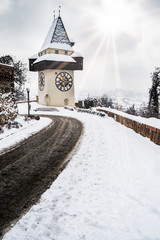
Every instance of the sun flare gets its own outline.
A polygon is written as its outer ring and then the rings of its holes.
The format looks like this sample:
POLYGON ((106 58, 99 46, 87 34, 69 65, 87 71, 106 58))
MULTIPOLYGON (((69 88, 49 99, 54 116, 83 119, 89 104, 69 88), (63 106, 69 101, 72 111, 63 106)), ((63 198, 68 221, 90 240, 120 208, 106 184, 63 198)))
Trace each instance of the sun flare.
POLYGON ((133 18, 134 14, 133 13, 130 5, 124 0, 118 0, 120 1, 114 0, 103 0, 99 9, 96 13, 96 19, 95 17, 96 23, 96 27, 99 31, 104 33, 105 34, 110 34, 115 35, 121 32, 125 32, 127 31, 129 32, 133 27, 133 18))

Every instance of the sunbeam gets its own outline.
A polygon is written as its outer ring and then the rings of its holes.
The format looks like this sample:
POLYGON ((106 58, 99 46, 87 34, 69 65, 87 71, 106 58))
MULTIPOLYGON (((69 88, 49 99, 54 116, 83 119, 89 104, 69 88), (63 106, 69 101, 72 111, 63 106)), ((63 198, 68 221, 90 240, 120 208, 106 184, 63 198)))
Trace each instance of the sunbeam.
MULTIPOLYGON (((81 89, 83 89, 86 83, 86 81, 90 80, 89 77, 89 76, 91 72, 92 70, 93 72, 93 67, 98 58, 99 53, 103 46, 105 41, 106 41, 106 40, 105 36, 104 38, 102 38, 93 56, 92 57, 92 58, 89 64, 87 70, 86 68, 85 76, 84 76, 82 81, 81 82, 81 89)), ((99 80, 98 78, 97 81, 99 80)))
POLYGON ((108 58, 108 52, 111 45, 111 36, 108 36, 106 40, 107 44, 104 45, 104 52, 103 57, 102 68, 101 73, 100 80, 97 91, 97 96, 100 96, 102 92, 103 88, 103 85, 106 84, 108 79, 107 78, 107 72, 106 70, 109 56, 108 58))
MULTIPOLYGON (((112 36, 112 40, 113 52, 114 63, 115 71, 115 77, 116 85, 116 89, 121 89, 121 81, 119 67, 118 57, 116 47, 116 43, 115 38, 116 37, 112 36)), ((120 104, 121 102, 122 96, 120 95, 118 95, 119 99, 118 98, 119 102, 120 104)))

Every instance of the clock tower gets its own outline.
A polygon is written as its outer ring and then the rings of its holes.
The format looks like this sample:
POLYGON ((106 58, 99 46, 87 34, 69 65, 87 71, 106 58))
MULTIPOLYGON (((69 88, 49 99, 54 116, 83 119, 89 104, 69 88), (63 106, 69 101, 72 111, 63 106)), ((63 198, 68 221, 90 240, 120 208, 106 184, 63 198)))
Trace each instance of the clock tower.
POLYGON ((67 33, 62 20, 60 13, 58 18, 54 19, 49 31, 43 44, 39 52, 31 57, 29 59, 29 71, 38 71, 38 103, 44 105, 61 107, 67 105, 73 107, 75 106, 74 81, 74 70, 83 70, 83 57, 78 53, 73 50, 74 41, 70 39, 67 33))

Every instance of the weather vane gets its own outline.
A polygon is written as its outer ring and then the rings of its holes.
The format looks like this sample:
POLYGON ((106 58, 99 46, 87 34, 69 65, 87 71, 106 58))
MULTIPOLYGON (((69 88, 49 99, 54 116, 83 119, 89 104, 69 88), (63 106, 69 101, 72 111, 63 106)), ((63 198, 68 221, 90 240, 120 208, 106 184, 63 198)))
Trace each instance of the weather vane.
POLYGON ((61 6, 59 6, 59 15, 60 17, 60 12, 61 6))

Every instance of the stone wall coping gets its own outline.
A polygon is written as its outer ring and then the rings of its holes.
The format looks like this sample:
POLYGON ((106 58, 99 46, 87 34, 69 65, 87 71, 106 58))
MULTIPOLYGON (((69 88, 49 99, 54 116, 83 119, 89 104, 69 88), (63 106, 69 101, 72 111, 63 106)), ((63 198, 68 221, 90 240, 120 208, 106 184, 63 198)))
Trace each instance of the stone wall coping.
POLYGON ((129 114, 123 112, 115 109, 101 107, 97 107, 96 110, 103 110, 107 111, 111 113, 118 114, 116 115, 122 116, 129 119, 133 120, 142 124, 145 124, 151 127, 158 128, 156 129, 160 129, 160 119, 152 118, 145 118, 138 116, 136 116, 129 114))

